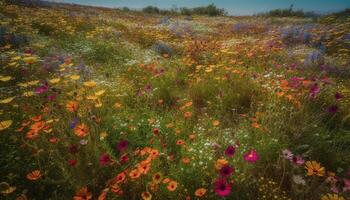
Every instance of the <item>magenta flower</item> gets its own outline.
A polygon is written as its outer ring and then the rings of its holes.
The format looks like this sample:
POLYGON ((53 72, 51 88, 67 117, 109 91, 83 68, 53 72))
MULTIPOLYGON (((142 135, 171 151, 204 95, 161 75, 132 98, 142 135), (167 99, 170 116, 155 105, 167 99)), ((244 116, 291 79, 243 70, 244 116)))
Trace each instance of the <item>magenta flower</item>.
POLYGON ((128 162, 129 160, 128 154, 125 154, 121 156, 120 159, 120 163, 123 164, 128 162))
POLYGON ((72 154, 76 154, 78 151, 78 146, 74 144, 70 145, 68 148, 68 152, 72 154))
POLYGON ((257 150, 251 150, 251 151, 245 154, 244 153, 243 159, 244 157, 244 160, 250 163, 255 163, 258 159, 259 161, 259 156, 256 151, 257 150))
POLYGON ((343 95, 338 92, 336 92, 334 96, 336 100, 339 100, 343 98, 343 95))
POLYGON ((302 166, 305 162, 305 160, 301 157, 303 156, 297 155, 293 157, 293 163, 300 166, 301 164, 302 166))
POLYGON ((217 195, 221 197, 224 197, 229 195, 231 191, 231 185, 224 179, 219 179, 215 181, 214 186, 214 190, 217 195))
POLYGON ((225 151, 225 155, 229 157, 230 157, 234 156, 235 152, 235 150, 236 150, 234 146, 230 145, 230 147, 229 145, 225 151))
POLYGON ((37 94, 41 94, 47 92, 49 88, 49 85, 46 83, 43 84, 39 87, 35 89, 35 93, 37 94))
POLYGON ((121 151, 125 150, 128 146, 129 142, 126 140, 121 140, 121 142, 120 140, 116 146, 116 148, 120 151, 121 151))
POLYGON ((110 163, 111 162, 111 158, 110 158, 109 154, 105 153, 101 155, 99 160, 100 164, 100 165, 104 166, 110 163))
POLYGON ((320 89, 317 83, 313 85, 310 89, 310 96, 313 98, 317 97, 316 96, 320 91, 320 89))
POLYGON ((224 177, 228 177, 229 176, 234 172, 234 168, 230 167, 229 165, 227 165, 223 166, 220 170, 220 175, 224 177))

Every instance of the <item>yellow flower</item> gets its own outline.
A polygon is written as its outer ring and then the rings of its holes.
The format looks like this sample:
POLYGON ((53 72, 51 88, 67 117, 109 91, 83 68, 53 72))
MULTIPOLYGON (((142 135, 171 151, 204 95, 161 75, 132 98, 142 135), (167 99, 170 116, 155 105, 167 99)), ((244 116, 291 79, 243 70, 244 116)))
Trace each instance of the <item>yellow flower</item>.
POLYGON ((323 195, 321 199, 322 200, 344 200, 346 199, 342 197, 337 195, 338 194, 325 194, 327 195, 323 195))
POLYGON ((13 121, 11 120, 6 120, 4 121, 0 121, 0 131, 4 130, 8 128, 12 125, 13 121))
POLYGON ((52 84, 56 84, 60 82, 60 78, 55 78, 48 81, 52 84))
POLYGON ((6 82, 12 79, 12 77, 10 76, 1 76, 0 74, 0 81, 5 82, 6 82))
POLYGON ((71 74, 70 79, 75 80, 79 80, 80 78, 80 76, 78 75, 72 75, 71 74))
POLYGON ((34 56, 29 56, 31 57, 27 57, 23 58, 23 61, 27 64, 32 64, 36 62, 37 62, 38 58, 34 56))
POLYGON ((315 161, 307 161, 305 164, 305 169, 307 169, 307 175, 310 176, 316 175, 319 176, 324 176, 325 172, 325 168, 323 167, 321 167, 320 163, 319 163, 315 161))
POLYGON ((142 192, 141 195, 142 199, 145 200, 151 200, 152 198, 152 197, 151 193, 147 192, 142 192))
POLYGON ((9 98, 5 98, 7 99, 0 100, 0 104, 6 104, 11 102, 14 98, 15 97, 11 97, 9 98))
POLYGON ((90 87, 91 88, 96 86, 98 84, 96 82, 92 81, 86 81, 88 82, 84 82, 83 85, 87 87, 90 87))

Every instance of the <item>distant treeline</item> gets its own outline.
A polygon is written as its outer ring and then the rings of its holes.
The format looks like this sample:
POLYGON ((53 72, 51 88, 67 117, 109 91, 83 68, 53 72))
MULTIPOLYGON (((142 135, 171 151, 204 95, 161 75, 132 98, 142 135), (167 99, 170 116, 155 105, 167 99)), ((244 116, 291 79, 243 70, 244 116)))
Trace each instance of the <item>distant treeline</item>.
POLYGON ((149 14, 153 14, 170 15, 198 15, 217 16, 222 16, 227 15, 227 13, 224 9, 216 7, 217 6, 213 4, 209 4, 211 5, 192 8, 182 7, 182 8, 162 9, 159 8, 155 6, 148 6, 142 9, 142 12, 149 14))
POLYGON ((276 9, 268 11, 263 13, 257 14, 257 16, 270 17, 294 17, 303 18, 312 17, 316 17, 320 16, 320 15, 313 12, 306 12, 302 10, 294 10, 291 8, 287 9, 276 9))

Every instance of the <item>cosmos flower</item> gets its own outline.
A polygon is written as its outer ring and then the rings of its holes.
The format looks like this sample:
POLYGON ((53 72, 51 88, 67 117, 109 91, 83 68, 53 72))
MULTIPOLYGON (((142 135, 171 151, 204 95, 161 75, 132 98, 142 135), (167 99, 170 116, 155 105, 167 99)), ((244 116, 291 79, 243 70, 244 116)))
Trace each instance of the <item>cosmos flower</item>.
POLYGON ((231 185, 224 179, 219 179, 215 181, 214 186, 214 190, 217 195, 221 197, 224 197, 229 195, 231 191, 231 185))
POLYGON ((223 166, 220 170, 220 175, 224 177, 227 177, 231 175, 234 171, 234 169, 228 165, 223 166))
POLYGON ((337 105, 333 105, 329 107, 328 107, 327 111, 331 114, 333 114, 333 115, 337 113, 339 109, 337 105))
POLYGON ((260 159, 258 153, 257 155, 257 151, 255 150, 251 150, 251 151, 245 154, 244 153, 243 159, 244 157, 244 160, 250 163, 256 163, 256 161, 260 159))

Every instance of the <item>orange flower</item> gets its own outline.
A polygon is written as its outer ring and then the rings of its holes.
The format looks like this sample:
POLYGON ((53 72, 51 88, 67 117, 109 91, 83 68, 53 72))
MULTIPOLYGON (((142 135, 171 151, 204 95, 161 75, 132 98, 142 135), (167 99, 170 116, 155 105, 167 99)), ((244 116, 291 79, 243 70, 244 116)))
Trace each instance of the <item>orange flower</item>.
POLYGON ((88 191, 87 187, 82 187, 76 194, 73 199, 74 200, 88 200, 92 199, 92 194, 88 191))
POLYGON ((325 168, 323 167, 321 167, 320 163, 319 163, 315 161, 307 161, 305 164, 305 169, 307 169, 307 175, 310 176, 315 175, 320 176, 324 176, 325 172, 325 168))
POLYGON ((213 126, 217 126, 221 123, 220 122, 219 120, 215 120, 212 122, 213 126))
POLYGON ((254 128, 259 128, 261 126, 256 122, 255 122, 250 125, 254 128))
POLYGON ((188 111, 184 113, 184 117, 187 118, 191 117, 192 115, 192 113, 188 111))
POLYGON ((125 180, 126 176, 124 172, 119 173, 116 177, 116 181, 117 183, 121 183, 125 180))
POLYGON ((207 190, 204 188, 200 188, 195 191, 195 196, 200 197, 201 197, 205 194, 207 190))
POLYGON ((185 144, 185 141, 180 139, 181 140, 177 140, 176 144, 178 145, 182 145, 185 144))
POLYGON ((159 156, 159 151, 156 149, 152 149, 150 152, 150 157, 153 159, 159 156))
POLYGON ((141 195, 142 199, 145 200, 151 200, 152 199, 152 195, 148 192, 142 192, 141 195))
POLYGON ((129 174, 129 175, 132 179, 136 179, 140 177, 141 174, 139 170, 137 169, 132 170, 129 174))
POLYGON ((81 125, 77 125, 74 129, 75 134, 80 137, 85 137, 89 132, 89 128, 84 124, 79 124, 81 125))
POLYGON ((170 191, 175 191, 177 187, 178 183, 175 181, 170 181, 167 186, 167 189, 170 191))
POLYGON ((143 174, 147 174, 150 169, 151 165, 149 162, 141 162, 138 167, 139 172, 143 174))
POLYGON ((197 137, 196 136, 195 134, 191 134, 190 136, 189 134, 189 139, 192 140, 193 140, 197 137))
POLYGON ((78 102, 74 101, 71 101, 66 104, 66 108, 69 112, 73 112, 77 111, 79 106, 78 102))
POLYGON ((190 163, 190 158, 186 157, 185 156, 182 160, 183 163, 186 164, 190 163))
POLYGON ((30 129, 37 131, 41 130, 43 127, 44 129, 45 123, 44 121, 39 121, 31 125, 30 129))
POLYGON ((37 180, 42 177, 42 175, 40 171, 41 170, 35 170, 31 172, 26 175, 26 177, 28 180, 32 180, 33 181, 37 180))
POLYGON ((41 120, 42 118, 42 116, 40 115, 36 116, 35 116, 31 118, 31 120, 37 122, 41 120))
POLYGON ((120 187, 116 182, 114 185, 113 183, 110 187, 112 192, 118 195, 122 195, 123 193, 123 192, 120 187))
POLYGON ((39 132, 35 130, 29 130, 26 135, 26 138, 29 139, 33 139, 38 137, 39 136, 39 132))
POLYGON ((224 166, 228 164, 228 161, 225 159, 218 159, 216 162, 215 167, 218 171, 219 170, 224 166))
POLYGON ((164 185, 166 183, 169 183, 171 180, 169 178, 165 178, 163 181, 164 185))
POLYGON ((160 183, 162 180, 162 175, 159 173, 155 173, 157 174, 154 174, 152 178, 153 180, 153 182, 158 183, 160 183))

